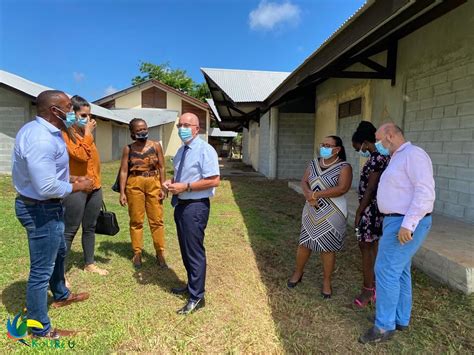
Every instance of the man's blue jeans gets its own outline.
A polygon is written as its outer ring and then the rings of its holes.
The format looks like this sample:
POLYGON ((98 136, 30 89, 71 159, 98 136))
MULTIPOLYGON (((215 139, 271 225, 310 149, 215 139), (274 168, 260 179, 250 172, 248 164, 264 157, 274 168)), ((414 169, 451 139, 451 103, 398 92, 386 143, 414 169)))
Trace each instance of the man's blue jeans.
POLYGON ((39 321, 43 325, 43 329, 31 328, 32 333, 41 336, 52 330, 48 315, 47 294, 49 284, 55 300, 63 300, 68 298, 69 292, 65 285, 64 272, 64 260, 66 253, 66 246, 64 238, 64 211, 61 203, 38 203, 27 201, 17 198, 15 204, 16 216, 27 232, 30 257, 30 272, 27 287, 27 318, 39 321))
POLYGON ((413 240, 401 246, 397 236, 404 217, 385 217, 383 225, 383 234, 379 242, 378 252, 375 265, 376 287, 376 311, 375 326, 380 329, 387 330, 394 330, 397 325, 408 326, 410 320, 412 303, 411 266, 411 260, 426 238, 431 227, 432 221, 431 216, 427 216, 421 220, 413 234, 413 240))

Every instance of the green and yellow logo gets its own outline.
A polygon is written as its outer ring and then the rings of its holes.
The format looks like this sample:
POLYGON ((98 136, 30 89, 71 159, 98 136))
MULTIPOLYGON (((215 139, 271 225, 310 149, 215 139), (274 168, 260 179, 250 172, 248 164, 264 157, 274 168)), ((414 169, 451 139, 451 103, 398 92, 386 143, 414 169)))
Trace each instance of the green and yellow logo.
POLYGON ((31 346, 23 339, 28 336, 28 328, 32 328, 31 327, 43 329, 43 325, 39 322, 31 319, 27 319, 26 315, 22 312, 19 312, 11 321, 10 316, 7 321, 7 334, 8 338, 12 339, 21 343, 27 346, 31 346))

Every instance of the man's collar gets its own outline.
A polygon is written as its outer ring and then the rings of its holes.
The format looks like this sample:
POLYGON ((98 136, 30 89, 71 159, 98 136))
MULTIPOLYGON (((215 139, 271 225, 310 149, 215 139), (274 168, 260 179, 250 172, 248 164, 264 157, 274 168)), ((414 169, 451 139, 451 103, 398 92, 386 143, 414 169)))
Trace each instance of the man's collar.
POLYGON ((199 144, 198 140, 199 142, 199 135, 198 135, 192 139, 192 140, 187 146, 192 149, 192 148, 197 147, 195 146, 199 144))
POLYGON ((51 133, 60 133, 60 129, 59 129, 43 118, 39 116, 36 116, 36 121, 40 124, 47 128, 51 133))
POLYGON ((411 143, 412 142, 408 141, 404 143, 394 152, 393 156, 394 155, 399 152, 402 151, 407 148, 407 147, 411 145, 411 143))

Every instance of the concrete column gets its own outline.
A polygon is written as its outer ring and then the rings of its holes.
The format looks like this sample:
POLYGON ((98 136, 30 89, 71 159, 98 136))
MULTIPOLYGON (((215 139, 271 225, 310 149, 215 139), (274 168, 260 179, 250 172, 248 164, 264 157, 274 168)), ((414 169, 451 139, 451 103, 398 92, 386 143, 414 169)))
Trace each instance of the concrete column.
POLYGON ((269 173, 268 177, 271 179, 275 179, 277 176, 277 166, 278 156, 277 152, 278 144, 278 123, 279 111, 278 107, 272 107, 270 110, 269 128, 270 132, 269 137, 269 173))

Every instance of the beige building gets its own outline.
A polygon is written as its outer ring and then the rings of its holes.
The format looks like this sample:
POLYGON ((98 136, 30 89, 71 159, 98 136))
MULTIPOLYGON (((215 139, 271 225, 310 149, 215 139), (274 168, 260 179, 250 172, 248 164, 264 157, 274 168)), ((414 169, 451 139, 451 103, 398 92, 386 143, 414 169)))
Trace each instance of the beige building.
MULTIPOLYGON (((52 89, 8 72, 0 70, 0 173, 11 173, 11 158, 16 134, 23 125, 36 116, 35 98, 43 91, 52 89)), ((150 137, 159 141, 164 127, 174 125, 178 112, 170 110, 156 109, 120 110, 110 110, 97 105, 91 104, 91 111, 97 122, 97 127, 95 131, 95 140, 102 162, 120 159, 123 147, 131 141, 128 126, 128 122, 136 116, 146 120, 150 128, 150 137)))
POLYGON ((474 2, 461 0, 418 1, 402 0, 369 0, 311 55, 264 98, 254 103, 253 115, 246 115, 238 104, 229 100, 233 91, 204 73, 209 86, 216 85, 211 92, 223 122, 242 128, 244 141, 244 160, 269 178, 300 179, 309 160, 314 157, 323 137, 335 134, 342 138, 353 170, 353 187, 357 187, 360 167, 365 161, 352 150, 351 137, 361 119, 371 121, 377 126, 386 121, 394 121, 403 129, 408 140, 426 150, 432 159, 436 186, 435 214, 433 228, 427 241, 414 259, 414 263, 429 274, 453 287, 469 293, 474 291, 474 145, 474 21, 474 2), (238 111, 243 113, 237 118, 225 113, 238 111))
POLYGON ((162 126, 160 134, 162 144, 166 155, 173 156, 182 144, 178 136, 177 131, 176 124, 179 117, 182 113, 189 112, 195 113, 199 118, 201 131, 200 132, 201 137, 207 142, 209 133, 210 121, 210 114, 208 105, 180 91, 162 83, 156 80, 149 80, 142 83, 122 90, 97 100, 93 102, 105 108, 116 110, 123 109, 137 109, 150 108, 171 110, 177 112, 174 122, 162 126))

